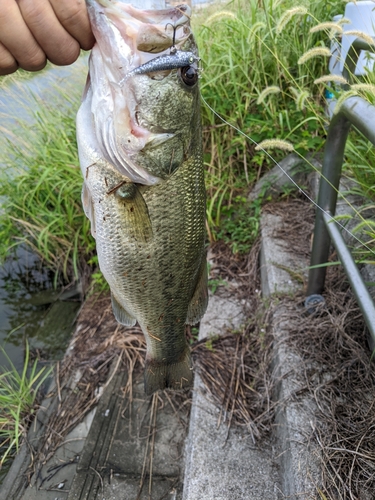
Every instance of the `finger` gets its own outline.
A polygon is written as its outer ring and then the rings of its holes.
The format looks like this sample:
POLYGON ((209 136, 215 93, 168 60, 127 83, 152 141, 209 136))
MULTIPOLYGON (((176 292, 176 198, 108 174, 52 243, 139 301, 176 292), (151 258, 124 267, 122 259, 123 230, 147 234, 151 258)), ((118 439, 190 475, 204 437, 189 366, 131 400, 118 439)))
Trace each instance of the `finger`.
POLYGON ((85 50, 89 50, 93 47, 95 40, 92 32, 85 1, 83 0, 49 0, 57 17, 66 30, 79 42, 81 48, 85 50))
MULTIPOLYGON (((28 71, 36 71, 42 69, 46 63, 46 56, 28 28, 22 16, 17 4, 14 0, 6 0, 2 2, 0 13, 0 42, 17 62, 19 66, 28 71)), ((7 56, 3 50, 2 52, 4 56, 9 61, 9 55, 7 56)))
POLYGON ((23 17, 32 34, 51 62, 58 65, 67 65, 72 63, 78 58, 80 51, 79 43, 66 31, 57 18, 49 0, 18 0, 18 4, 23 17))
POLYGON ((5 46, 0 43, 0 75, 5 75, 13 73, 18 69, 18 64, 17 62, 11 54, 6 48, 5 46))

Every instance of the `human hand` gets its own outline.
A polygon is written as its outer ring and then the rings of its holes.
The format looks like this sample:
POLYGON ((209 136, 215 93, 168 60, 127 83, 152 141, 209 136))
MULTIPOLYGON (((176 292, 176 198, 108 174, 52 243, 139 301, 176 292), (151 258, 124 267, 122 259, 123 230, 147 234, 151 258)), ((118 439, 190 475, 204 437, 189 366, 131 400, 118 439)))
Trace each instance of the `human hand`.
POLYGON ((72 64, 78 57, 81 49, 88 50, 92 48, 94 40, 87 13, 85 0, 1 0, 0 17, 0 75, 10 74, 21 68, 30 71, 37 71, 43 68, 48 60, 57 65, 65 65, 72 64))

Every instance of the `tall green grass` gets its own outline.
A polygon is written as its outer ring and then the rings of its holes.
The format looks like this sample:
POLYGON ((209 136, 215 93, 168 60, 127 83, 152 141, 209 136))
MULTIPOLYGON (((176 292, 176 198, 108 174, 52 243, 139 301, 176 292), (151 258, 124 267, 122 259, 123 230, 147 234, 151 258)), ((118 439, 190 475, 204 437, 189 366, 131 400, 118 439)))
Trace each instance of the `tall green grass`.
POLYGON ((89 230, 89 223, 83 213, 81 202, 82 177, 79 166, 75 133, 75 118, 81 89, 77 89, 75 99, 66 93, 56 96, 56 103, 44 104, 37 100, 31 101, 30 106, 33 111, 33 123, 19 122, 16 135, 9 134, 2 139, 2 162, 4 166, 0 173, 0 195, 3 201, 3 210, 0 216, 0 257, 4 259, 12 247, 21 243, 27 245, 40 255, 46 265, 67 280, 78 278, 88 260, 93 256, 95 246, 89 230))
MULTIPOLYGON (((323 149, 328 123, 324 93, 326 87, 332 88, 332 83, 314 83, 317 79, 328 73, 328 59, 331 38, 336 36, 331 27, 324 27, 321 23, 331 20, 334 15, 345 11, 342 1, 303 1, 297 5, 290 1, 264 0, 260 2, 252 0, 246 2, 239 0, 231 2, 220 12, 215 11, 210 15, 205 14, 198 22, 197 30, 203 69, 201 89, 205 101, 223 118, 258 142, 277 139, 285 141, 298 153, 304 156, 307 152, 319 153, 323 149)), ((262 152, 257 152, 253 144, 235 130, 223 124, 208 108, 203 106, 204 135, 206 147, 209 233, 211 240, 221 238, 224 232, 229 240, 238 236, 232 231, 234 214, 244 208, 243 201, 249 188, 275 163, 262 152)), ((257 209, 255 205, 247 207, 248 233, 255 235, 259 220, 257 209)), ((272 150, 273 160, 278 161, 287 154, 282 148, 272 150)), ((352 163, 350 157, 355 147, 347 150, 348 164, 352 163)), ((367 195, 374 196, 372 190, 367 187, 367 195)), ((233 248, 241 248, 241 244, 234 242, 233 248)))

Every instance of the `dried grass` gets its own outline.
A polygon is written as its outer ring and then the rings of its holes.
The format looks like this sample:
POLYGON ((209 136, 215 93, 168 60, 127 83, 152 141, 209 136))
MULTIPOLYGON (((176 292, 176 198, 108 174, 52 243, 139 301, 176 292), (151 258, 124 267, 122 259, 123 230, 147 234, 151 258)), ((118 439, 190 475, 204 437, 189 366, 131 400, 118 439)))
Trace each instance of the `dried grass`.
POLYGON ((274 405, 271 399, 273 381, 271 377, 271 347, 272 339, 267 331, 268 311, 260 299, 259 255, 260 241, 257 240, 248 256, 233 255, 229 247, 222 242, 217 242, 210 250, 211 271, 227 282, 228 286, 220 288, 216 293, 233 295, 243 300, 248 320, 241 331, 227 333, 220 337, 204 339, 194 344, 192 351, 195 366, 211 398, 220 409, 219 423, 226 423, 229 427, 233 424, 246 427, 254 442, 269 435, 274 415, 274 405))
MULTIPOLYGON (((347 279, 341 266, 328 266, 324 296, 327 304, 313 316, 307 314, 304 307, 305 295, 279 297, 286 312, 285 318, 288 323, 290 348, 299 355, 302 361, 300 365, 301 375, 305 382, 305 389, 292 396, 295 401, 308 395, 315 401, 317 409, 316 424, 312 436, 320 453, 323 470, 323 485, 320 498, 343 500, 369 500, 374 498, 375 482, 375 368, 367 342, 368 331, 347 279)), ((271 204, 265 207, 266 211, 282 217, 282 224, 275 236, 296 254, 308 257, 310 253, 310 237, 315 211, 299 199, 286 203, 271 204)), ((337 261, 337 256, 333 254, 330 261, 337 261)))
POLYGON ((270 434, 274 413, 274 405, 271 400, 272 388, 272 382, 270 374, 270 348, 271 338, 266 334, 260 332, 255 321, 247 325, 245 331, 234 334, 229 334, 213 340, 204 339, 193 347, 193 355, 197 370, 206 388, 214 401, 220 409, 219 426, 221 422, 226 423, 229 428, 232 424, 246 427, 254 442, 270 434))
MULTIPOLYGON (((307 315, 304 306, 305 295, 279 297, 273 307, 283 306, 287 311, 285 318, 290 328, 289 345, 301 358, 300 370, 304 388, 291 396, 296 403, 308 395, 315 401, 317 409, 316 422, 312 437, 321 455, 323 486, 319 485, 320 497, 332 500, 373 500, 375 488, 375 368, 367 342, 367 330, 361 313, 343 271, 340 266, 330 266, 327 270, 327 276, 325 292, 326 306, 314 316, 307 315)), ((275 382, 270 377, 270 354, 272 341, 265 332, 272 311, 261 303, 254 292, 260 286, 256 278, 244 270, 249 268, 249 262, 241 264, 235 272, 231 256, 221 249, 220 258, 217 258, 220 276, 231 276, 232 272, 248 274, 247 278, 258 284, 252 287, 244 281, 237 289, 244 294, 247 286, 251 304, 258 306, 258 315, 250 322, 245 331, 208 342, 204 340, 195 346, 193 353, 197 360, 197 368, 211 397, 221 409, 222 421, 228 424, 247 426, 254 439, 267 435, 272 427, 275 404, 270 397, 275 382)), ((314 210, 300 199, 294 199, 287 202, 267 205, 264 210, 282 218, 282 224, 275 234, 281 244, 293 249, 295 254, 308 257, 310 252, 311 231, 314 218, 314 210)), ((253 269, 257 260, 252 256, 253 269)), ((336 261, 337 257, 332 255, 331 260, 336 261)))
POLYGON ((146 350, 144 337, 139 327, 129 328, 123 327, 117 323, 113 315, 109 295, 99 296, 94 294, 84 305, 78 317, 78 325, 69 346, 68 353, 61 364, 58 364, 55 377, 56 385, 49 397, 57 397, 58 403, 56 410, 50 419, 38 444, 38 449, 34 449, 30 446, 32 457, 32 464, 29 470, 29 477, 51 458, 66 436, 85 416, 98 402, 101 396, 111 379, 109 373, 112 365, 112 375, 121 366, 129 372, 129 378, 127 386, 124 390, 129 392, 131 398, 132 377, 134 370, 142 370, 146 350))
POLYGON ((374 498, 375 484, 375 374, 374 365, 367 343, 367 332, 362 315, 350 289, 346 278, 340 268, 329 267, 325 293, 326 307, 314 316, 308 316, 302 313, 304 296, 298 301, 287 298, 282 300, 288 304, 293 320, 290 324, 290 346, 303 358, 302 372, 306 382, 306 390, 316 403, 317 411, 314 438, 322 456, 324 486, 323 491, 327 498, 345 500, 369 500, 374 498))
POLYGON ((293 254, 303 257, 309 258, 310 256, 312 234, 315 217, 315 211, 313 206, 309 204, 303 199, 297 197, 288 201, 268 204, 263 208, 263 213, 269 213, 278 216, 282 219, 282 223, 276 231, 274 236, 278 239, 278 244, 284 244, 288 250, 293 249, 293 254))

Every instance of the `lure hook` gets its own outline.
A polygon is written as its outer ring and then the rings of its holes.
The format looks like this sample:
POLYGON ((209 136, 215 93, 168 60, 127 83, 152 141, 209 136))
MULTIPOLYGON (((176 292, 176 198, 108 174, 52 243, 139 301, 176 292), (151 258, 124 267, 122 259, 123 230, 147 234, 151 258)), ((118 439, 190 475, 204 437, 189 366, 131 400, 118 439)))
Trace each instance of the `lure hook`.
POLYGON ((177 26, 176 26, 171 23, 167 23, 165 26, 165 31, 166 31, 168 26, 171 26, 173 30, 172 46, 171 47, 170 52, 171 54, 175 54, 177 50, 175 46, 176 32, 177 26))

